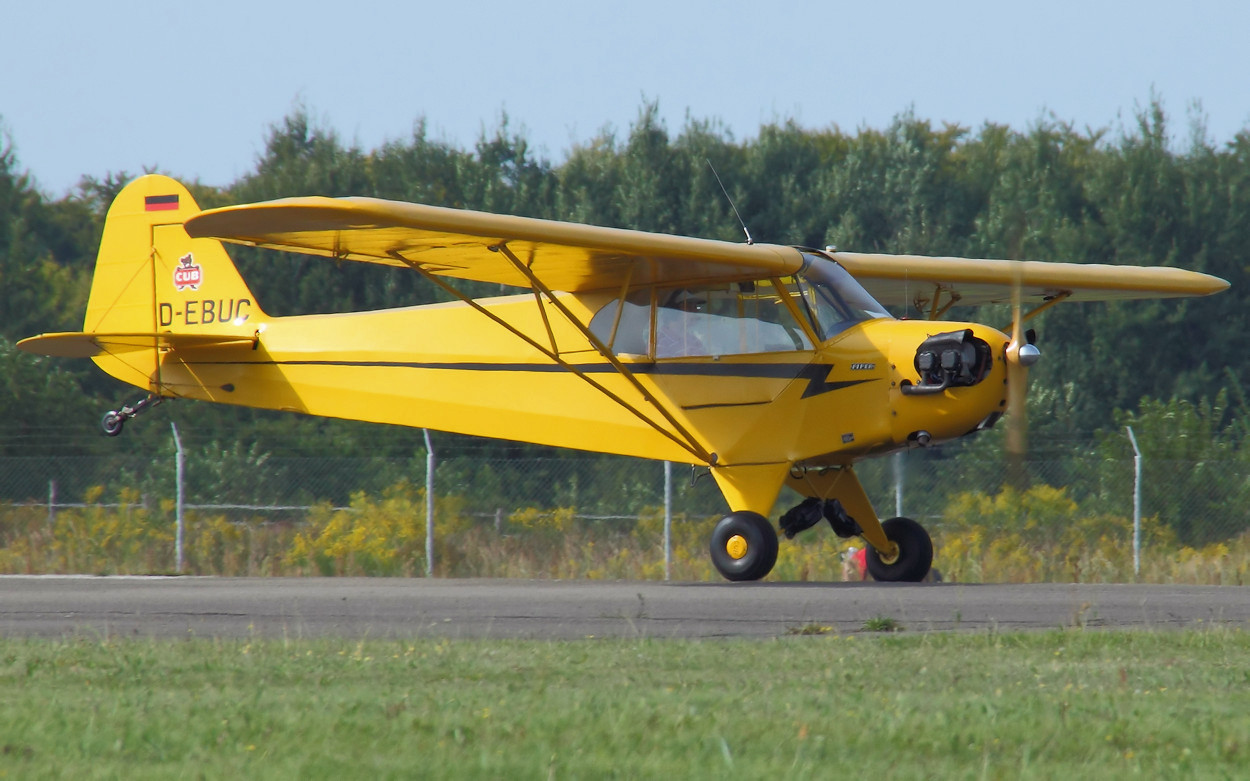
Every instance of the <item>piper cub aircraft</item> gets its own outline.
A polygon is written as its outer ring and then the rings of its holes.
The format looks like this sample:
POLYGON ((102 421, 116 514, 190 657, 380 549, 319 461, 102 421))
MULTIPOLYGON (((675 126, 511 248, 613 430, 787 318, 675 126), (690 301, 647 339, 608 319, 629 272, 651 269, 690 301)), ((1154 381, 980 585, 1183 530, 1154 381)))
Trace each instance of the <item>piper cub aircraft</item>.
POLYGON ((1021 325, 1027 318, 1057 302, 1209 295, 1229 286, 1222 279, 1178 269, 885 255, 708 240, 362 198, 304 197, 200 211, 182 184, 153 174, 126 185, 109 209, 82 332, 46 334, 21 341, 21 349, 47 355, 89 357, 106 373, 147 391, 146 399, 103 416, 104 430, 117 435, 125 421, 164 399, 184 398, 432 429, 696 465, 710 469, 730 509, 711 532, 711 558, 728 580, 757 580, 770 573, 779 551, 778 532, 767 518, 785 485, 806 499, 779 518, 787 538, 825 518, 840 536, 862 536, 868 545, 867 568, 878 581, 920 581, 930 569, 934 549, 926 530, 910 518, 879 519, 853 470, 859 459, 948 441, 992 426, 1005 414, 1022 421, 1025 373, 1040 355, 1021 325), (360 313, 268 317, 227 255, 222 241, 413 270, 458 300, 360 313), (1012 302, 1013 324, 1005 333, 985 325, 940 320, 954 305, 1012 302), (529 289, 520 294, 478 299, 465 293, 464 282, 486 282, 529 289), (880 302, 913 307, 928 319, 896 320, 880 302))

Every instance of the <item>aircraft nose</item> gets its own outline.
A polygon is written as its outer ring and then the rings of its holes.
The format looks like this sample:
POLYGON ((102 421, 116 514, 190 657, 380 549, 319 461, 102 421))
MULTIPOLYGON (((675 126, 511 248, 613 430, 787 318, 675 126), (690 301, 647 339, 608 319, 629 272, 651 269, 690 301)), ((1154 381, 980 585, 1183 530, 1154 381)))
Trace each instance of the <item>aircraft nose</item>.
POLYGON ((912 447, 922 447, 947 441, 993 426, 1003 414, 1006 404, 1007 363, 1005 353, 1009 338, 992 327, 974 324, 929 322, 906 337, 894 340, 892 361, 898 376, 893 415, 893 441, 912 447))
POLYGON ((940 394, 950 388, 969 387, 979 384, 989 376, 994 363, 994 352, 989 343, 969 327, 928 336, 918 345, 912 357, 912 364, 918 380, 904 379, 900 384, 901 393, 908 396, 919 396, 940 394))

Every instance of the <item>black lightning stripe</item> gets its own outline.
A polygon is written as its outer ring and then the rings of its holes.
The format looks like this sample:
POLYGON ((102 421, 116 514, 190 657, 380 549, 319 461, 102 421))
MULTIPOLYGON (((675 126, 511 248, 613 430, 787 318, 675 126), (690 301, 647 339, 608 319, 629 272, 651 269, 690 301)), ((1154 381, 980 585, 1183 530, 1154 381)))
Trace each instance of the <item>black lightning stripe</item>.
POLYGON ((824 364, 815 363, 807 365, 798 376, 808 380, 808 385, 800 398, 807 398, 838 390, 871 381, 871 378, 830 382, 828 379, 834 367, 832 364, 824 364))

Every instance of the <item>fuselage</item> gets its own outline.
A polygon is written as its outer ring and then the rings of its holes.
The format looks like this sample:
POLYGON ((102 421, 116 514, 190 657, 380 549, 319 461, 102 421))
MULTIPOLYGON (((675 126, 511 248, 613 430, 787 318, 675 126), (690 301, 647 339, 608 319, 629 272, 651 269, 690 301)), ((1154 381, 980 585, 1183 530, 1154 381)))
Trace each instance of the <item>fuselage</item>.
POLYGON ((162 358, 158 381, 164 393, 219 402, 395 424, 649 458, 724 465, 785 462, 812 465, 848 464, 864 456, 959 437, 993 421, 1005 405, 1003 351, 1008 337, 983 325, 893 319, 847 277, 756 280, 704 288, 634 290, 627 295, 608 293, 558 294, 558 304, 530 294, 360 313, 271 318, 248 324, 258 331, 253 347, 219 346, 169 351, 162 358), (964 362, 948 387, 920 371, 920 365, 964 362), (936 346, 923 361, 917 353, 925 344, 936 346), (938 334, 960 334, 953 344, 938 334))

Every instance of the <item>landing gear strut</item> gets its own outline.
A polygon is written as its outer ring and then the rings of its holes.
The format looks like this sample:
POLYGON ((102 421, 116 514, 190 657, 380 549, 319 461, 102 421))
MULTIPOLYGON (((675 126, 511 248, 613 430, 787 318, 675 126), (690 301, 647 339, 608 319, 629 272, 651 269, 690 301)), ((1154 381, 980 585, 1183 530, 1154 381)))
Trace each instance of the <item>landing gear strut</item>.
MULTIPOLYGON (((867 570, 876 581, 889 581, 920 582, 929 574, 932 563, 933 549, 931 538, 919 523, 907 517, 895 517, 880 523, 880 529, 890 544, 887 551, 882 551, 875 543, 868 546, 866 557, 867 570)), ((781 530, 788 539, 818 523, 823 516, 839 537, 867 536, 859 523, 849 515, 839 500, 809 497, 783 515, 780 520, 781 530)))
POLYGON ((102 416, 100 425, 104 434, 111 437, 121 435, 125 421, 135 417, 162 402, 163 397, 156 395, 150 395, 133 405, 123 405, 121 409, 108 411, 102 416))

